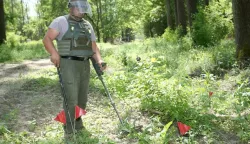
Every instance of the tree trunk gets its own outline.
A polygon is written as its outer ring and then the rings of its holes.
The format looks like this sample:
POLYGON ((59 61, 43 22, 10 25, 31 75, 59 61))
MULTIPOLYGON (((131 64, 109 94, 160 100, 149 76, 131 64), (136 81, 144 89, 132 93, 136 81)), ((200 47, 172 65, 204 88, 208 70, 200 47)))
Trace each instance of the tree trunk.
POLYGON ((98 17, 97 22, 96 29, 98 41, 99 43, 101 40, 100 25, 102 25, 101 14, 102 16, 102 9, 101 0, 97 0, 97 4, 96 2, 97 8, 97 16, 98 14, 97 19, 98 17))
POLYGON ((28 9, 28 4, 26 2, 25 9, 26 15, 27 23, 29 23, 29 19, 28 12, 29 14, 28 9))
POLYGON ((250 10, 249 12, 250 6, 250 1, 248 0, 232 0, 233 10, 234 25, 235 31, 235 39, 237 47, 236 50, 236 55, 237 59, 242 67, 248 66, 250 61, 250 39, 249 41, 250 35, 250 10))
POLYGON ((210 5, 209 4, 209 0, 204 0, 205 7, 206 6, 210 5))
POLYGON ((11 14, 14 15, 14 2, 15 1, 11 0, 11 14))
POLYGON ((4 4, 3 0, 0 0, 0 44, 3 44, 6 39, 6 32, 5 25, 4 10, 4 4))
POLYGON ((190 29, 192 26, 192 24, 193 16, 196 12, 197 14, 198 9, 197 11, 197 2, 199 1, 195 0, 187 0, 187 4, 188 14, 189 23, 190 29))
POLYGON ((175 12, 175 23, 177 28, 179 24, 178 20, 178 16, 177 5, 177 0, 174 0, 175 12))
POLYGON ((173 30, 174 28, 174 20, 172 10, 172 6, 170 0, 166 0, 165 3, 166 1, 167 16, 167 19, 168 27, 171 27, 169 28, 173 30))
POLYGON ((21 8, 22 18, 22 22, 21 31, 22 35, 26 36, 25 35, 25 34, 23 30, 23 27, 25 23, 25 19, 24 10, 24 5, 23 0, 21 0, 21 8))
POLYGON ((182 36, 186 34, 187 32, 186 26, 187 26, 186 18, 186 14, 184 2, 186 0, 177 0, 177 7, 178 19, 178 23, 176 24, 181 25, 182 29, 181 34, 182 36))

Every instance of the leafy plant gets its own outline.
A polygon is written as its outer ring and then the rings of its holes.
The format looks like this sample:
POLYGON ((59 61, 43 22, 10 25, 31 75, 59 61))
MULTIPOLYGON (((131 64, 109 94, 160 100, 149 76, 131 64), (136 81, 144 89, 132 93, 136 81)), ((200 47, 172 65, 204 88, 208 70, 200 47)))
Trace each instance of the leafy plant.
POLYGON ((231 20, 232 18, 232 11, 231 6, 229 1, 225 0, 219 0, 221 1, 212 2, 206 9, 200 8, 199 7, 199 12, 195 15, 195 19, 193 23, 192 30, 192 37, 195 44, 207 47, 210 45, 214 45, 217 44, 228 35, 232 35, 233 29, 233 25, 231 20))

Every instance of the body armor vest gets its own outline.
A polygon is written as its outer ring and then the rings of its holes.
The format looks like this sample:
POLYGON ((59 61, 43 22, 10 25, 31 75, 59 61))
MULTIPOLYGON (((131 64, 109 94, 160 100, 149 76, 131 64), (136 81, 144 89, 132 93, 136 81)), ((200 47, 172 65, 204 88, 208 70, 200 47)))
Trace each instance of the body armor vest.
POLYGON ((88 57, 93 55, 94 53, 92 49, 91 32, 91 30, 89 26, 85 20, 78 22, 71 19, 69 15, 64 16, 66 17, 68 24, 68 29, 60 41, 57 40, 57 45, 58 51, 61 56, 84 56, 88 57))

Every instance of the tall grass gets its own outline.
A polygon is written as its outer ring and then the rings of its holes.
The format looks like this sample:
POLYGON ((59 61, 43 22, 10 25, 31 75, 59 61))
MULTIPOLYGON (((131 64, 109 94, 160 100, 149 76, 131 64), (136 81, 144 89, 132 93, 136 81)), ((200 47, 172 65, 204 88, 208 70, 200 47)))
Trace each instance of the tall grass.
POLYGON ((12 33, 8 33, 7 38, 8 39, 5 44, 1 45, 0 46, 0 62, 18 62, 18 61, 34 59, 44 58, 48 57, 48 53, 46 53, 46 52, 43 45, 41 41, 35 41, 25 42, 24 39, 17 35, 15 35, 12 33))
POLYGON ((178 40, 177 44, 162 38, 147 39, 142 42, 134 42, 118 46, 114 49, 102 49, 103 54, 105 54, 104 58, 111 66, 116 68, 112 75, 107 75, 108 83, 113 94, 118 97, 136 97, 140 98, 142 111, 155 111, 160 113, 161 120, 166 123, 172 120, 181 121, 191 126, 193 130, 192 136, 203 135, 204 132, 208 134, 205 135, 214 142, 222 141, 223 136, 218 135, 214 130, 219 129, 219 131, 227 131, 224 133, 230 133, 230 131, 236 131, 241 127, 240 134, 237 135, 244 141, 248 139, 250 135, 246 133, 250 129, 243 126, 247 121, 241 119, 241 115, 237 118, 242 126, 239 126, 237 122, 230 118, 220 118, 215 115, 238 115, 242 112, 247 110, 246 106, 250 105, 249 99, 245 97, 240 97, 244 92, 245 96, 249 90, 246 84, 247 78, 245 77, 238 79, 238 75, 242 75, 237 67, 236 60, 234 56, 235 50, 235 46, 234 41, 225 39, 216 45, 208 47, 193 46, 191 40, 188 36, 178 40), (141 61, 136 60, 137 56, 141 57, 141 61), (244 104, 240 104, 236 101, 244 102, 244 104), (230 124, 230 128, 224 126, 230 124), (213 95, 208 95, 213 91, 213 95), (236 79, 237 83, 233 82, 236 79), (235 96, 236 92, 238 96, 235 96), (238 112, 235 107, 239 110, 238 112))

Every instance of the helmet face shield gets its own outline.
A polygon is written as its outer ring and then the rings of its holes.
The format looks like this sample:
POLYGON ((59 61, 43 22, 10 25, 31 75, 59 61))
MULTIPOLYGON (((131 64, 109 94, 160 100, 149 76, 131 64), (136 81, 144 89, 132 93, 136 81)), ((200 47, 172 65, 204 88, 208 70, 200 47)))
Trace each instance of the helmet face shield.
POLYGON ((86 13, 90 15, 92 15, 92 12, 90 4, 86 1, 88 0, 84 1, 86 0, 82 1, 78 1, 80 0, 77 1, 69 2, 69 7, 74 7, 78 9, 80 11, 78 12, 82 14, 86 13))

